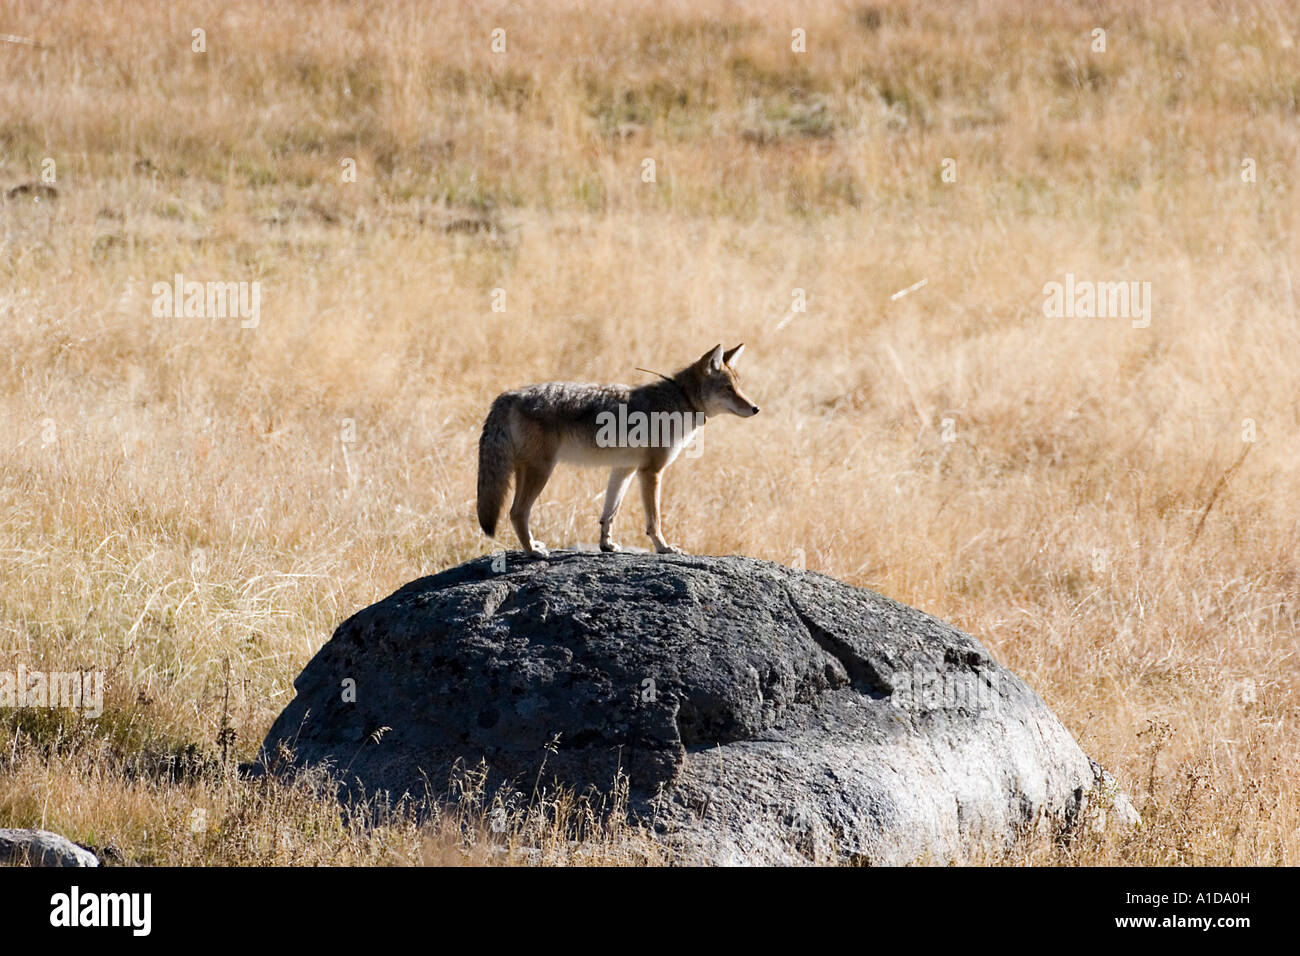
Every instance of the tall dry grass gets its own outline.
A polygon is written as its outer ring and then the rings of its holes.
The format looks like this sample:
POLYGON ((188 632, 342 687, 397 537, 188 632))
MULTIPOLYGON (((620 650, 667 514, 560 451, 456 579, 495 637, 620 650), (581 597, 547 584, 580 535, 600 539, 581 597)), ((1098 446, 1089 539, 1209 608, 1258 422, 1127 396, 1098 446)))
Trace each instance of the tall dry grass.
MULTIPOLYGON (((1008 862, 1296 863, 1300 844, 1297 622, 1298 241, 1295 232, 1300 15, 1286 2, 1158 3, 726 3, 245 3, 1 3, 0 31, 36 42, 0 44, 0 187, 36 182, 53 159, 58 195, 18 194, 0 209, 0 669, 98 667, 110 674, 106 715, 90 725, 20 711, 3 720, 0 825, 46 825, 145 862, 408 861, 458 838, 399 824, 362 833, 341 828, 327 801, 296 791, 264 799, 224 769, 178 775, 132 772, 133 760, 217 760, 221 742, 246 758, 292 693, 291 679, 342 618, 411 579, 486 550, 471 513, 477 428, 494 393, 544 378, 639 381, 635 366, 669 369, 718 342, 748 342, 743 378, 764 414, 708 427, 703 458, 677 464, 665 483, 667 533, 689 550, 795 561, 919 606, 970 631, 1044 696, 1082 743, 1138 796, 1147 825, 1065 846, 1017 846, 1008 862), (1065 276, 1152 283, 1152 322, 1044 317, 1042 287, 1065 276), (261 323, 152 317, 152 283, 188 279, 262 282, 261 323), (200 807, 244 843, 198 842, 185 821, 200 807), (807 53, 791 52, 793 28, 807 31, 807 53), (506 53, 490 51, 495 27, 506 30, 506 53), (206 30, 206 53, 191 52, 193 29, 206 30)), ((595 539, 601 475, 562 471, 547 489, 535 528, 553 546, 595 539)), ((619 520, 625 543, 641 531, 632 507, 619 520)))

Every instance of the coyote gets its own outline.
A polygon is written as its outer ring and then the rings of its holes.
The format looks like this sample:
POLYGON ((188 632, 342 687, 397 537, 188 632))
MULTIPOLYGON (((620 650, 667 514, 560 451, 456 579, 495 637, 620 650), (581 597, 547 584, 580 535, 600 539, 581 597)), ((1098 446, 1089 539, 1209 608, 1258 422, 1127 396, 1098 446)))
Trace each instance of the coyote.
POLYGON ((611 537, 612 524, 634 472, 640 476, 647 531, 658 553, 682 553, 663 538, 660 522, 660 486, 662 472, 673 462, 708 417, 726 412, 749 418, 760 410, 740 389, 735 368, 744 344, 725 351, 720 344, 672 377, 637 387, 556 382, 534 385, 501 394, 493 401, 480 437, 476 513, 486 535, 494 536, 512 474, 515 490, 509 517, 523 547, 532 557, 546 558, 546 546, 532 537, 529 526, 531 509, 559 460, 611 468, 600 524, 602 552, 620 550, 611 537))

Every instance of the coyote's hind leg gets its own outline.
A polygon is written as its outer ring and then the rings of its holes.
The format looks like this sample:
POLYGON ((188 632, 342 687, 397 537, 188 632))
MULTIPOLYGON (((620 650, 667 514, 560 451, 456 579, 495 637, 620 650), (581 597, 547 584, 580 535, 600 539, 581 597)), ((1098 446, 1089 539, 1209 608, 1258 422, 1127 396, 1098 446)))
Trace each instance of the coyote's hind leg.
POLYGON ((517 467, 515 478, 515 492, 510 511, 510 519, 522 546, 531 557, 546 558, 549 553, 544 544, 532 537, 529 526, 532 507, 550 477, 554 465, 553 461, 544 466, 522 464, 517 467))

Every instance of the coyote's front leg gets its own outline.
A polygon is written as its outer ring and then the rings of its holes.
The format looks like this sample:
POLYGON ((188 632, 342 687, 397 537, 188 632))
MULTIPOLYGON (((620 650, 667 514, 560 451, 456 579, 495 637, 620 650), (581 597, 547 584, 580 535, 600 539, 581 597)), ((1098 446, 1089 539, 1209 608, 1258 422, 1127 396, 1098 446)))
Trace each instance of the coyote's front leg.
POLYGON ((610 552, 620 551, 619 546, 612 540, 611 531, 612 525, 631 480, 634 470, 629 468, 615 468, 611 472, 600 522, 601 531, 600 538, 601 551, 610 552))
POLYGON ((643 469, 639 471, 644 508, 647 522, 646 531, 653 542, 658 553, 683 553, 681 549, 666 542, 661 533, 660 520, 660 484, 662 472, 657 470, 643 469))

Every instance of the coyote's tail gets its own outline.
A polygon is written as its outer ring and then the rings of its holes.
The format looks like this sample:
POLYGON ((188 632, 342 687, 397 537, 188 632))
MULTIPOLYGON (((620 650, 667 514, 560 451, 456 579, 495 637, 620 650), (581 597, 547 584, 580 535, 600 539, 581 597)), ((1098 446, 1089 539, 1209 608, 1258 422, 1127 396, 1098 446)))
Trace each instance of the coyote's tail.
POLYGON ((508 490, 514 457, 509 428, 510 405, 507 396, 502 395, 494 401, 485 422, 479 443, 479 460, 477 484, 477 512, 480 526, 489 537, 493 537, 508 490))

